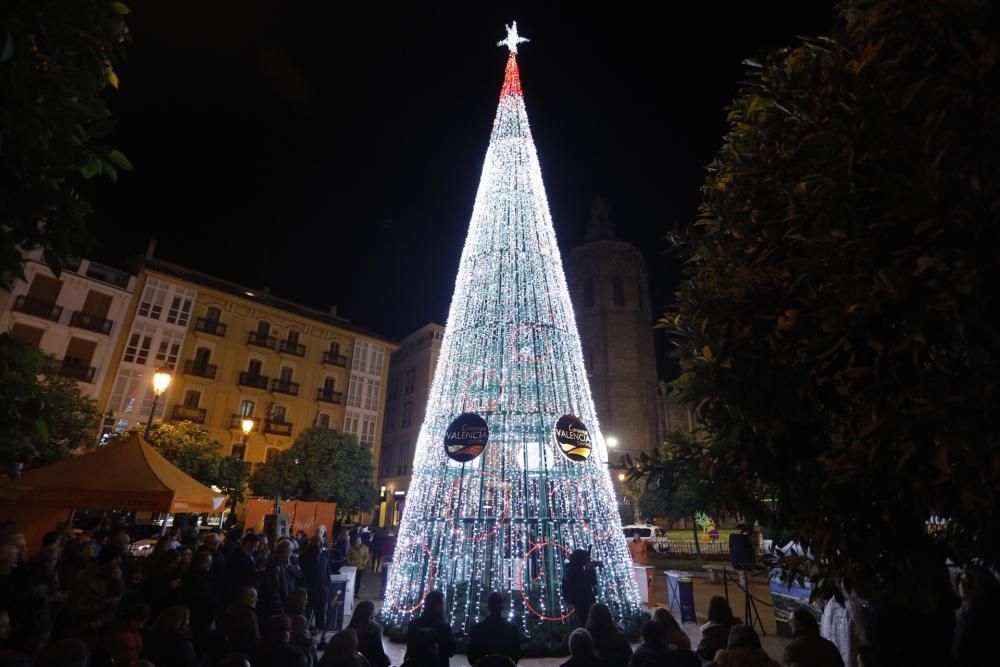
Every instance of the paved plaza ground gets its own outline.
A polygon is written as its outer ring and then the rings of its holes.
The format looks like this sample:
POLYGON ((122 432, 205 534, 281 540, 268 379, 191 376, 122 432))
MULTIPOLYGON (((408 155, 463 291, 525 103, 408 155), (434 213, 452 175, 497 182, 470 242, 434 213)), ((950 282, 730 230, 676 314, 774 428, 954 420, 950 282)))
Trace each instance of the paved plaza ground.
MULTIPOLYGON (((702 637, 698 626, 706 621, 704 614, 711 596, 724 594, 723 583, 711 583, 705 577, 695 577, 694 582, 695 606, 698 614, 699 624, 688 623, 681 625, 692 641, 692 646, 696 646, 702 637)), ((766 636, 760 637, 764 648, 779 664, 782 660, 784 648, 790 640, 777 637, 772 607, 758 603, 757 607, 766 636)), ((382 602, 372 597, 379 589, 379 578, 369 571, 364 576, 361 599, 373 599, 378 610, 382 602)), ((744 594, 735 585, 729 584, 728 590, 731 607, 736 615, 742 617, 745 603, 744 594)), ((522 660, 519 664, 524 667, 557 667, 568 658, 535 658, 522 660)), ((395 665, 402 665, 406 645, 391 642, 386 638, 385 649, 395 665)), ((772 599, 767 583, 762 579, 754 579, 751 586, 751 592, 757 598, 770 603, 772 599)), ((660 574, 656 581, 656 596, 660 606, 666 606, 667 596, 666 578, 660 574)), ((452 667, 463 667, 469 663, 464 655, 456 655, 451 660, 452 667)))

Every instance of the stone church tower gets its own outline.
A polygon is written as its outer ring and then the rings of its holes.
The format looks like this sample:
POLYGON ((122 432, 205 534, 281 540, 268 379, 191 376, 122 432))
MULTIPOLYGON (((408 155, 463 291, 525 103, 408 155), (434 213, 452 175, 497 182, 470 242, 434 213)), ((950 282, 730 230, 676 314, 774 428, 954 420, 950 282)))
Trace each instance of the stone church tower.
POLYGON ((651 309, 645 261, 638 249, 630 243, 616 239, 606 204, 599 198, 594 202, 584 244, 570 251, 567 263, 568 282, 594 401, 604 437, 617 439, 617 447, 609 453, 612 463, 618 463, 621 454, 628 452, 634 457, 640 452, 650 452, 658 444, 657 427, 658 392, 651 309))

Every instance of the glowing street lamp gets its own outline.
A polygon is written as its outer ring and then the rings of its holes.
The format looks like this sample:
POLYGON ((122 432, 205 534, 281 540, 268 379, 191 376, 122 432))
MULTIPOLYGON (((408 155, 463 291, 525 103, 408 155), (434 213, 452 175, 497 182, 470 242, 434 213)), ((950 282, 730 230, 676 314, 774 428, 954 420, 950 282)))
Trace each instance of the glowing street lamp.
POLYGON ((608 448, 616 448, 618 445, 618 440, 615 436, 611 436, 605 439, 608 448))
POLYGON ((167 389, 172 379, 172 375, 168 369, 164 367, 157 370, 153 375, 153 384, 154 398, 144 434, 144 439, 148 440, 151 427, 159 398, 167 389))
POLYGON ((243 455, 246 456, 248 439, 250 433, 254 427, 255 423, 254 420, 248 417, 244 417, 241 422, 241 427, 243 434, 243 455))

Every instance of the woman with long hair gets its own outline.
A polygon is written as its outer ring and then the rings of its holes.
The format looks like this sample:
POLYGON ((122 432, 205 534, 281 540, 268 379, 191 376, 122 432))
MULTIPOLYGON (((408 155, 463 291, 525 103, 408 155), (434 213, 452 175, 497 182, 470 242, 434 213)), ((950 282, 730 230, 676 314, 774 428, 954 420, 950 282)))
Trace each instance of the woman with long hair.
POLYGON ((598 603, 591 606, 587 620, 586 628, 593 639, 595 649, 602 667, 626 667, 632 654, 631 646, 613 618, 608 606, 602 603, 598 603))
POLYGON ((368 600, 363 600, 355 608, 348 627, 356 632, 358 639, 358 652, 366 658, 372 667, 388 667, 390 663, 389 657, 385 654, 382 641, 382 628, 373 618, 375 609, 374 603, 368 600))
POLYGON ((199 663, 195 650, 190 630, 190 613, 187 607, 179 605, 166 609, 157 617, 145 639, 143 655, 157 666, 170 667, 198 667, 199 663))

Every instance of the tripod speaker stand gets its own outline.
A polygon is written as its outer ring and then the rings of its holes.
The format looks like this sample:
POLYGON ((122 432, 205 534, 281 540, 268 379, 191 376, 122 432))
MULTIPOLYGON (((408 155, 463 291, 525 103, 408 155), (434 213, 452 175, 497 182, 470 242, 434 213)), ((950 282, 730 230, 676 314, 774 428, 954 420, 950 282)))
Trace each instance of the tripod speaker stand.
MULTIPOLYGON (((752 627, 756 625, 762 636, 767 636, 756 605, 756 598, 752 595, 750 571, 755 560, 755 553, 749 535, 743 534, 731 534, 729 538, 730 555, 733 568, 742 575, 734 581, 744 594, 745 601, 744 610, 744 623, 752 627)), ((728 574, 724 572, 724 577, 728 578, 728 574)), ((726 589, 728 602, 728 586, 726 589)))

